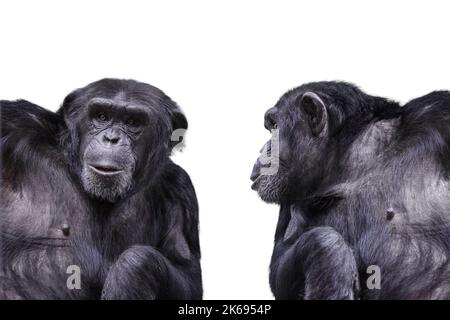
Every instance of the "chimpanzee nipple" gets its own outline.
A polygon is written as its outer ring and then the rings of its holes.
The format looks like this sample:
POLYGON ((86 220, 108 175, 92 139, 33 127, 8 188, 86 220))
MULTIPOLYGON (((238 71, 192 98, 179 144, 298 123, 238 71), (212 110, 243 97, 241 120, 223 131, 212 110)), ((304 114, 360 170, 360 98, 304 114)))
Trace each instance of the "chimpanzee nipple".
POLYGON ((393 219, 395 215, 395 213, 393 209, 394 208, 388 208, 386 214, 386 219, 389 221, 393 219))

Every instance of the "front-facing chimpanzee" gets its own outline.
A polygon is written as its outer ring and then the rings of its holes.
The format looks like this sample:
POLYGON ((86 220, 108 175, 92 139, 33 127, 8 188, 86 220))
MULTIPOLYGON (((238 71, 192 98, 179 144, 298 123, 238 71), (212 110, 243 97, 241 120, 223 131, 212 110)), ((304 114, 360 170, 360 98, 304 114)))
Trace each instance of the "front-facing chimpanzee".
POLYGON ((170 160, 169 156, 176 141, 171 138, 173 131, 187 128, 187 121, 176 104, 160 90, 150 85, 130 80, 103 79, 69 94, 56 114, 25 101, 1 101, 1 181, 0 206, 0 299, 200 299, 202 294, 199 241, 198 236, 198 207, 194 189, 186 172, 170 160))
POLYGON ((270 285, 277 299, 450 299, 450 92, 435 92, 412 101, 402 107, 392 101, 368 95, 350 84, 335 82, 320 82, 303 85, 286 93, 265 115, 265 127, 274 133, 255 166, 252 175, 253 187, 264 201, 281 204, 271 264, 270 285), (267 169, 268 155, 276 151, 280 155, 271 162, 272 171, 267 169), (264 167, 269 174, 261 174, 264 167))

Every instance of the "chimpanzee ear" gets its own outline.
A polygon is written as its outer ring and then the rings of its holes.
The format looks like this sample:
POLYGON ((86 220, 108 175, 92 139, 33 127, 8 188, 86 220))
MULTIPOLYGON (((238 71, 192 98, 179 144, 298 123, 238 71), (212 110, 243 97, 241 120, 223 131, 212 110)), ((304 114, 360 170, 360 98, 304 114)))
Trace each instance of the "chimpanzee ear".
POLYGON ((185 132, 188 127, 188 123, 186 118, 179 107, 176 107, 176 108, 172 110, 171 119, 172 117, 172 126, 173 130, 171 135, 171 139, 170 143, 171 149, 177 145, 181 143, 183 143, 179 146, 183 146, 185 132))
POLYGON ((63 117, 65 121, 68 126, 72 124, 72 121, 69 121, 69 123, 67 123, 67 118, 70 118, 72 112, 76 111, 76 109, 72 107, 76 99, 78 99, 81 94, 81 89, 76 89, 65 97, 62 104, 57 112, 59 115, 63 117))
POLYGON ((185 129, 185 131, 188 127, 188 123, 187 120, 185 116, 179 108, 178 108, 174 110, 172 116, 172 122, 173 130, 181 129, 185 129))
POLYGON ((308 122, 310 126, 312 133, 316 136, 320 134, 326 127, 328 119, 328 115, 327 110, 325 104, 322 100, 316 93, 312 92, 307 92, 302 95, 300 102, 300 106, 303 110, 307 116, 308 122))

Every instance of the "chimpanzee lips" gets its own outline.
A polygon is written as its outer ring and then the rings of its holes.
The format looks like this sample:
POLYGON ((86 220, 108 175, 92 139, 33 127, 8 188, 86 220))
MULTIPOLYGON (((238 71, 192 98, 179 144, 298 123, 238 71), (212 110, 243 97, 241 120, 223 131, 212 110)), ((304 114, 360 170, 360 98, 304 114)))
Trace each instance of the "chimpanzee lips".
POLYGON ((251 187, 252 190, 257 191, 259 186, 259 181, 260 176, 259 176, 254 179, 252 184, 251 187))
POLYGON ((91 170, 98 174, 103 175, 115 175, 123 172, 123 169, 115 166, 113 165, 104 165, 90 164, 89 166, 91 170))
POLYGON ((255 182, 260 175, 259 170, 254 170, 251 175, 250 180, 254 182, 255 182))

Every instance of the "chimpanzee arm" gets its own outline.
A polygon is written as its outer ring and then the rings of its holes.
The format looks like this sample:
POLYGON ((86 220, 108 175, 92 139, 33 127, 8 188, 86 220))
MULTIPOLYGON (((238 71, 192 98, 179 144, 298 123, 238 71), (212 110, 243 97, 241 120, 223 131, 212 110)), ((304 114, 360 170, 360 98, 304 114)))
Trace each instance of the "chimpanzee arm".
POLYGON ((356 262, 351 248, 347 245, 342 236, 331 227, 316 227, 304 233, 271 264, 272 289, 277 299, 357 299, 359 283, 356 262))
POLYGON ((171 218, 168 229, 157 248, 143 245, 133 246, 127 249, 112 266, 109 271, 105 282, 102 295, 102 299, 202 299, 202 286, 200 260, 200 251, 198 235, 198 208, 194 190, 188 176, 180 167, 174 168, 177 173, 177 183, 180 187, 176 189, 184 191, 177 194, 178 204, 172 205, 165 214, 171 218))
POLYGON ((201 299, 201 290, 199 266, 182 267, 173 263, 160 252, 150 246, 141 246, 133 246, 126 250, 109 270, 102 292, 102 299, 111 299, 113 300, 122 299, 201 299))

